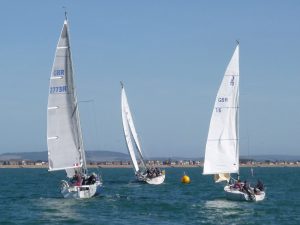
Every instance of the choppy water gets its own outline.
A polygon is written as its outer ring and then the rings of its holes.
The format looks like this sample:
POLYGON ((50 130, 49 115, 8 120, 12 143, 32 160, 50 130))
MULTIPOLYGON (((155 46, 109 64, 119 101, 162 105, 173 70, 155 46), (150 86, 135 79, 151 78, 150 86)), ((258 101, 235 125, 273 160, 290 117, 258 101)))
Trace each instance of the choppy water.
MULTIPOLYGON (((227 201, 224 197, 223 186, 214 184, 210 176, 202 176, 202 168, 168 168, 166 172, 166 179, 164 185, 154 186, 134 182, 132 169, 101 169, 104 182, 104 189, 101 196, 85 200, 77 200, 63 199, 59 192, 58 184, 60 180, 64 178, 64 172, 50 173, 45 169, 0 169, 0 224, 7 224, 136 224, 173 224, 300 224, 300 168, 255 168, 254 172, 263 180, 267 188, 267 198, 262 202, 255 203, 227 201), (189 185, 180 184, 180 180, 184 171, 189 175, 192 181, 189 185)), ((249 168, 241 168, 241 177, 251 177, 249 168)))

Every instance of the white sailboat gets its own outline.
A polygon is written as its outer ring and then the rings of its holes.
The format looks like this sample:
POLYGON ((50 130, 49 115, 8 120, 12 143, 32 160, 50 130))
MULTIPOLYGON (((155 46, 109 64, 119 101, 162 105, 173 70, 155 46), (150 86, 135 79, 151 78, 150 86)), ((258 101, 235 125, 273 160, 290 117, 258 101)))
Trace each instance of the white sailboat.
POLYGON ((238 43, 226 71, 217 95, 211 119, 206 146, 203 174, 205 175, 209 174, 214 175, 215 182, 227 181, 227 185, 223 188, 228 199, 237 200, 256 201, 260 201, 264 199, 265 195, 264 189, 262 183, 258 184, 255 188, 251 187, 246 184, 239 181, 239 175, 238 180, 234 180, 230 175, 232 173, 239 174, 239 43, 238 43))
POLYGON ((48 153, 49 171, 65 170, 69 179, 68 181, 63 180, 61 183, 61 193, 66 198, 89 198, 99 193, 102 183, 100 177, 94 173, 88 176, 84 149, 79 116, 79 112, 77 98, 74 85, 73 70, 70 45, 68 24, 66 15, 56 50, 55 56, 50 79, 47 116, 47 137, 48 153))
POLYGON ((145 182, 151 184, 157 185, 163 183, 165 179, 165 171, 161 171, 160 169, 156 168, 147 168, 143 156, 141 146, 133 121, 127 98, 124 87, 123 83, 121 83, 122 88, 121 89, 121 106, 122 118, 124 134, 127 146, 128 151, 131 158, 132 163, 135 174, 138 181, 145 182), (136 157, 135 152, 134 146, 136 147, 140 162, 139 164, 136 157))

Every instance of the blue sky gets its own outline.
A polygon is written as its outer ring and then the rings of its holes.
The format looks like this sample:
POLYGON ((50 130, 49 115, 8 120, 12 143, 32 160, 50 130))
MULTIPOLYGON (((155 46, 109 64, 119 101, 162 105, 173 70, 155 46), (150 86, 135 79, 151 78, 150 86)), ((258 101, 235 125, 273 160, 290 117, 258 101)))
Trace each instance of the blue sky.
POLYGON ((210 118, 215 97, 227 65, 234 50, 236 38, 240 41, 240 122, 241 154, 285 154, 294 155, 299 154, 300 99, 300 1, 240 1, 236 0, 220 1, 136 1, 64 1, 60 0, 44 1, 31 0, 25 1, 10 0, 1 2, 0 14, 1 40, 0 46, 1 86, 0 92, 1 108, 0 152, 41 151, 46 150, 46 114, 49 79, 55 50, 64 17, 62 6, 67 6, 70 26, 73 59, 78 96, 80 101, 93 99, 93 103, 80 103, 80 109, 86 149, 97 149, 127 152, 123 136, 120 107, 120 79, 124 82, 129 102, 146 156, 177 156, 196 157, 203 156, 210 118))

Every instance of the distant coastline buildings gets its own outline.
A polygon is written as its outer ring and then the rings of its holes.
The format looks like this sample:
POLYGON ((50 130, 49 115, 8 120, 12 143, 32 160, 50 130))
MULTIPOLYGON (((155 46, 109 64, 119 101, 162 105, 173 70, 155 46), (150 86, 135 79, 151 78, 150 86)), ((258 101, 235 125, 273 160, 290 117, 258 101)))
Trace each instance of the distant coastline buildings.
MULTIPOLYGON (((150 160, 146 161, 146 164, 151 167, 203 167, 203 161, 197 160, 173 160, 169 159, 167 160, 150 160)), ((241 160, 240 163, 241 167, 252 167, 267 166, 271 167, 274 166, 287 167, 289 166, 300 167, 300 160, 290 161, 277 161, 265 160, 261 161, 247 160, 241 160)), ((14 160, 0 160, 0 167, 21 167, 19 168, 26 167, 35 167, 48 168, 48 162, 40 160, 33 161, 35 160, 12 159, 14 160)), ((90 161, 86 163, 90 167, 115 167, 119 168, 126 167, 131 167, 131 161, 125 160, 120 160, 116 161, 90 161)))

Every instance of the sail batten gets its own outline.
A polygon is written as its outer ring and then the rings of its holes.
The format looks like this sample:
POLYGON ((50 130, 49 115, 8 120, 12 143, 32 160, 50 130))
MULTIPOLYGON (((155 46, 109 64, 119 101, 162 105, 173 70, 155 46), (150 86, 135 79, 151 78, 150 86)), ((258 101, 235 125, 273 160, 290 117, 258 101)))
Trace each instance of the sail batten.
POLYGON ((57 106, 53 106, 55 107, 48 107, 48 110, 58 109, 60 107, 57 106))
POLYGON ((53 136, 55 137, 50 137, 46 138, 49 140, 56 139, 60 138, 57 136, 53 136))
POLYGON ((47 137, 49 169, 50 171, 59 170, 67 170, 80 167, 85 167, 85 159, 79 116, 77 105, 77 99, 74 86, 73 69, 69 37, 68 24, 66 20, 64 23, 57 46, 50 78, 48 101, 47 120, 47 137))
POLYGON ((222 82, 218 91, 210 123, 205 152, 205 156, 203 174, 214 174, 218 177, 217 181, 226 180, 228 176, 223 174, 238 173, 239 171, 239 146, 238 123, 239 97, 239 46, 238 44, 226 69, 222 82))
POLYGON ((61 76, 57 76, 59 77, 53 77, 49 78, 52 80, 57 79, 62 79, 64 77, 61 76))

